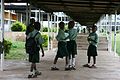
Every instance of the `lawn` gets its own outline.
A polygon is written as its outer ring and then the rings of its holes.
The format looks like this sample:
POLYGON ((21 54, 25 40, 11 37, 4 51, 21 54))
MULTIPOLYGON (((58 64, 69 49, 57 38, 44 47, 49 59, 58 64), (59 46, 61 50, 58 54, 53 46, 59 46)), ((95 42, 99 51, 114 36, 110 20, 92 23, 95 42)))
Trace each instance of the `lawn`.
MULTIPOLYGON (((117 33, 116 36, 116 51, 120 57, 120 33, 117 33)), ((114 34, 113 32, 112 39, 112 47, 114 47, 114 34)))
MULTIPOLYGON (((27 59, 27 55, 25 51, 25 42, 19 41, 12 41, 12 46, 10 50, 10 53, 5 56, 5 59, 14 59, 15 61, 15 59, 19 60, 23 60, 27 59)), ((47 50, 47 47, 43 47, 44 51, 47 50)))
POLYGON ((7 59, 18 59, 22 60, 26 59, 25 46, 24 48, 25 42, 16 41, 12 41, 12 46, 10 51, 11 52, 4 57, 7 59))

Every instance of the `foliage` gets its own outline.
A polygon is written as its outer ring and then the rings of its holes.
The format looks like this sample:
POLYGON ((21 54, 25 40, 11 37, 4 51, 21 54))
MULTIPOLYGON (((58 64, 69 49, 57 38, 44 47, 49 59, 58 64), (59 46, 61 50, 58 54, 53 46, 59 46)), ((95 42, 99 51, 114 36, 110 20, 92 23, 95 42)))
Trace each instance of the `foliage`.
POLYGON ((48 32, 48 28, 47 27, 43 27, 43 32, 48 32))
POLYGON ((11 48, 10 53, 5 56, 6 59, 18 59, 23 60, 27 58, 25 51, 25 45, 24 47, 25 43, 26 42, 18 41, 13 41, 12 44, 11 48))
POLYGON ((3 41, 4 45, 4 49, 5 55, 6 57, 6 53, 7 55, 10 51, 12 43, 9 41, 5 40, 3 41))
POLYGON ((14 31, 25 31, 26 29, 26 25, 18 21, 16 21, 16 22, 12 24, 11 30, 14 31))
POLYGON ((55 27, 56 28, 52 28, 52 32, 57 32, 57 28, 55 27))
POLYGON ((45 33, 44 35, 42 35, 43 40, 44 39, 43 47, 47 47, 48 45, 48 37, 45 33))
MULTIPOLYGON (((52 27, 51 29, 49 28, 50 33, 52 31, 53 32, 57 32, 57 28, 55 26, 54 28, 52 27)), ((43 32, 48 32, 48 28, 47 27, 43 27, 42 31, 43 29, 43 32)))
MULTIPOLYGON (((120 46, 120 33, 118 34, 117 32, 116 37, 116 51, 120 57, 120 48, 119 50, 120 46)), ((114 32, 112 35, 112 48, 114 51, 114 32)))

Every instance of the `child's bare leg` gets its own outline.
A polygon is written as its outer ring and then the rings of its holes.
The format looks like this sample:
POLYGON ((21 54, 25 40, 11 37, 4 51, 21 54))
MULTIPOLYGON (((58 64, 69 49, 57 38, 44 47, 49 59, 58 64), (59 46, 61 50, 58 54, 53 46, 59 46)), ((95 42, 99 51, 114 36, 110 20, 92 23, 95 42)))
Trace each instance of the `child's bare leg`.
POLYGON ((88 56, 88 64, 90 64, 91 56, 88 56))
POLYGON ((54 64, 56 64, 58 59, 57 55, 54 60, 54 64))
POLYGON ((93 56, 93 63, 95 66, 96 62, 96 56, 93 56))
POLYGON ((66 65, 68 65, 69 59, 68 55, 67 57, 66 55, 65 62, 66 60, 66 65))
POLYGON ((58 59, 57 55, 54 60, 53 67, 51 67, 51 70, 59 70, 59 68, 57 68, 56 64, 58 59))

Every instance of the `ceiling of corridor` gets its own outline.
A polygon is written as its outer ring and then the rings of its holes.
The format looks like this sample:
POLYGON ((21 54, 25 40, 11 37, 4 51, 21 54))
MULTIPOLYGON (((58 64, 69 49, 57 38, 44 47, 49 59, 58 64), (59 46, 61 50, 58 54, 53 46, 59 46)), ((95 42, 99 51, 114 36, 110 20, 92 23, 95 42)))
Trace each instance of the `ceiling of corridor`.
POLYGON ((103 14, 110 14, 110 13, 114 14, 115 12, 115 10, 117 10, 119 14, 120 10, 119 11, 120 6, 120 0, 5 0, 6 3, 12 2, 16 2, 20 3, 21 2, 25 2, 29 1, 32 5, 41 9, 47 12, 51 12, 49 13, 56 12, 63 12, 70 16, 72 18, 76 21, 83 25, 90 26, 98 21, 103 14))

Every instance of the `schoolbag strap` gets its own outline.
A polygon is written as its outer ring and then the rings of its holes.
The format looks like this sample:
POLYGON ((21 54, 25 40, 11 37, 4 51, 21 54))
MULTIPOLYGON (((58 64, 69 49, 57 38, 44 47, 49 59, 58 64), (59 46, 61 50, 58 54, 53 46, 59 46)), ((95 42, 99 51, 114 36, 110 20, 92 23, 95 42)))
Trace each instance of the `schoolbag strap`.
POLYGON ((37 32, 33 38, 37 37, 36 36, 39 32, 37 32))

